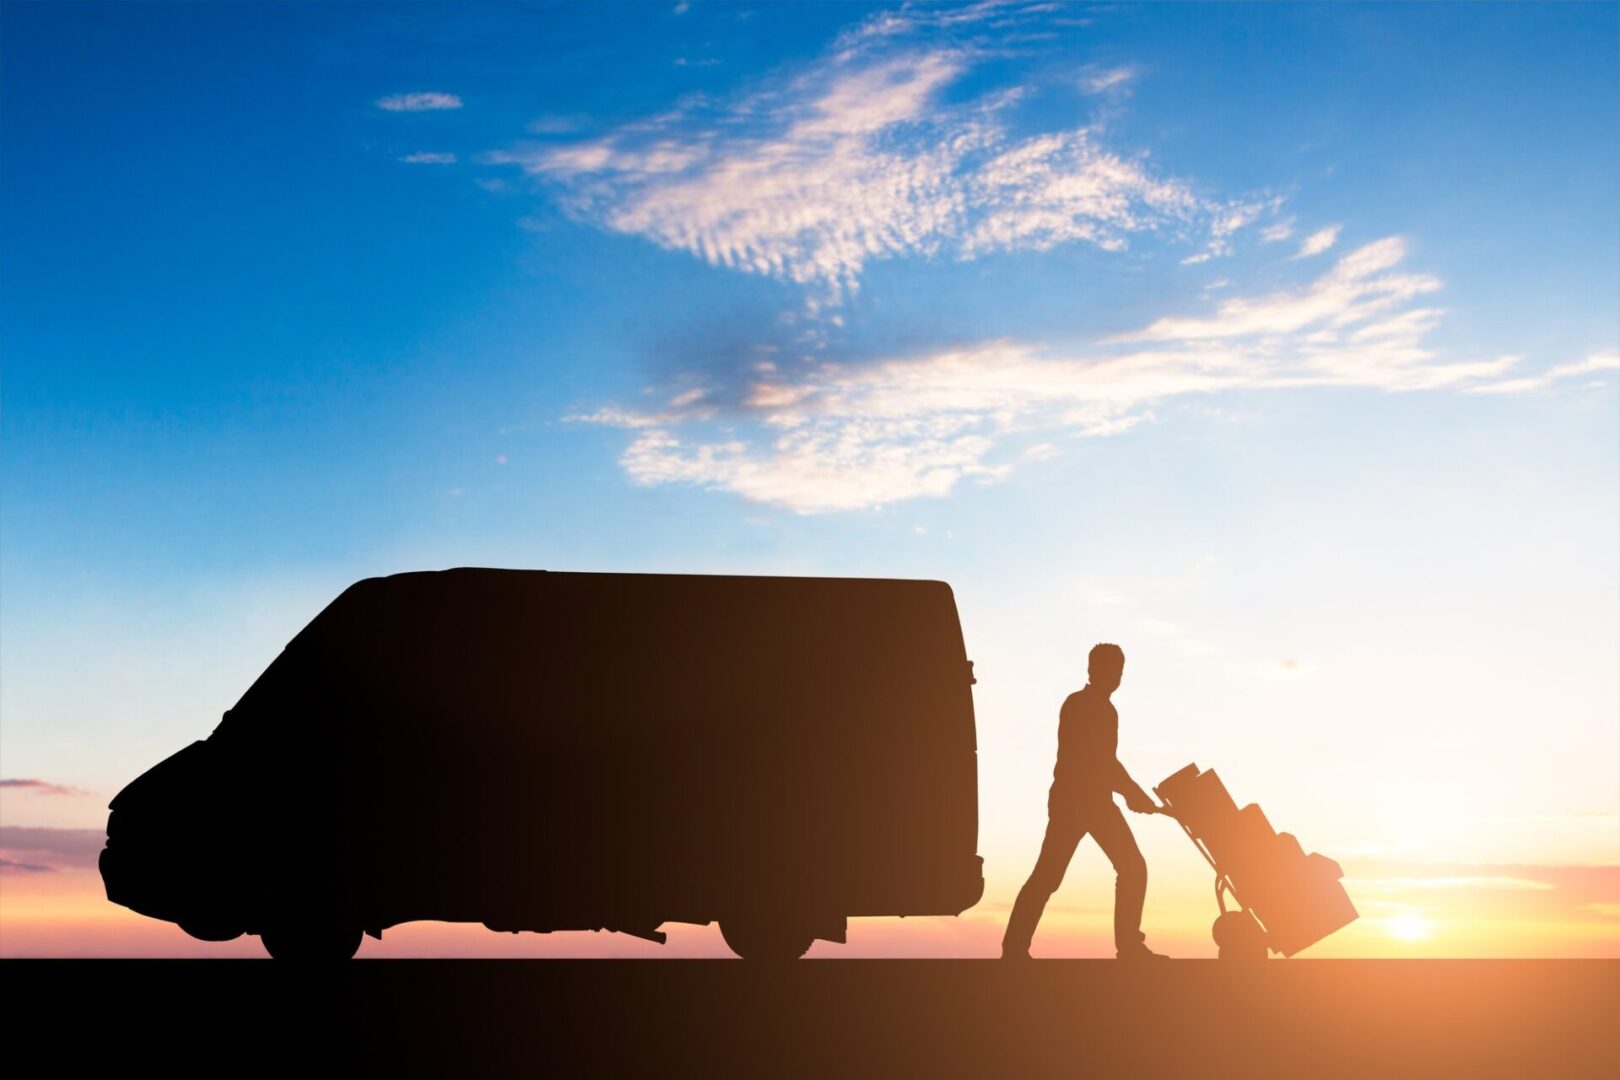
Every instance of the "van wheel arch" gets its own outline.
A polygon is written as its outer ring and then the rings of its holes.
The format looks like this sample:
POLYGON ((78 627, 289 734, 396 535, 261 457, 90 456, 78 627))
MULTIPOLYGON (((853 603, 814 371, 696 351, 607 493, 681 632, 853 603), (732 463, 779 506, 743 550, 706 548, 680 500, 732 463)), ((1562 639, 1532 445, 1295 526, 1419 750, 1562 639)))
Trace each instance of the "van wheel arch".
POLYGON ((244 933, 244 929, 239 925, 203 919, 182 921, 178 924, 180 929, 194 939, 209 942, 223 942, 233 940, 244 933))

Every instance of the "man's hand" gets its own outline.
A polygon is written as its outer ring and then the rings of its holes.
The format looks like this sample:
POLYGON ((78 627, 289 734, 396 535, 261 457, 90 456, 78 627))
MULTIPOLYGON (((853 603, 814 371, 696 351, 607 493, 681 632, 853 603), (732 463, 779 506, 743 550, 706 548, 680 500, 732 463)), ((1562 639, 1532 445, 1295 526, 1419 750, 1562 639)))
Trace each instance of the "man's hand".
POLYGON ((1143 792, 1139 791, 1129 792, 1125 794, 1126 807, 1134 812, 1145 814, 1150 814, 1160 812, 1162 808, 1158 805, 1143 792))

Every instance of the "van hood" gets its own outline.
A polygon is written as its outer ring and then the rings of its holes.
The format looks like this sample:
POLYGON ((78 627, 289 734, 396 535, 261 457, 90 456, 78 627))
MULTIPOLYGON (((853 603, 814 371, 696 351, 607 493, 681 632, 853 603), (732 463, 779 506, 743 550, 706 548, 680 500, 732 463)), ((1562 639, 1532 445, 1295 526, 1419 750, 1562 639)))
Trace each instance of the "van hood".
POLYGON ((166 793, 172 797, 180 795, 188 775, 199 766, 205 754, 206 740, 197 740, 139 775, 119 792, 108 805, 111 811, 130 804, 162 799, 166 793))

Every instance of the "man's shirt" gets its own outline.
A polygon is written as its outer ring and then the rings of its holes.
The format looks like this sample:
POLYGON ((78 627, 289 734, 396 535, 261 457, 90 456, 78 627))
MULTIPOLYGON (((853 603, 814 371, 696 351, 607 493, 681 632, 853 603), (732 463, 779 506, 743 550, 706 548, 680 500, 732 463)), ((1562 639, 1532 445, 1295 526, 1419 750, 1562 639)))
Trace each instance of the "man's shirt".
POLYGON ((1048 807, 1074 807, 1112 801, 1112 793, 1122 783, 1123 769, 1117 760, 1118 714, 1111 701, 1088 687, 1069 695, 1061 707, 1057 757, 1048 807))

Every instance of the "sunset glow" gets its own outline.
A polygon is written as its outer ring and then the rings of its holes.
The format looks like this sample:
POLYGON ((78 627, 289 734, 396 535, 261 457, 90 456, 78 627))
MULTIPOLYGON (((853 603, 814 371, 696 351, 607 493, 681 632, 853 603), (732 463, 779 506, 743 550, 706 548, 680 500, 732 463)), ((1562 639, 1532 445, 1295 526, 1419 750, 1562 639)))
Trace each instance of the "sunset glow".
MULTIPOLYGON (((845 945, 818 940, 808 956, 992 956, 1043 840, 1062 701, 1084 684, 1091 645, 1120 643, 1119 758, 1145 789, 1195 762, 1302 847, 1336 861, 1360 917, 1298 957, 1620 957, 1620 24, 1614 4, 1420 5, 674 4, 654 5, 4 5, 0 30, 0 341, 5 383, 0 569, 0 956, 263 956, 256 937, 211 944, 107 901, 97 867, 111 798, 140 773, 211 731, 291 638, 353 581, 402 571, 470 566, 613 572, 927 579, 951 585, 974 675, 983 900, 958 918, 854 919, 845 945)), ((607 933, 514 934, 422 921, 363 940, 359 956, 729 956, 716 926, 671 925, 667 946, 607 933)), ((1174 820, 1126 814, 1148 865, 1147 943, 1176 956, 1213 957, 1214 875, 1174 820)), ((1113 870, 1086 838, 1039 926, 1033 956, 1112 956, 1113 870)), ((325 808, 335 793, 287 774, 288 803, 325 808)))
POLYGON ((1430 921, 1421 914, 1408 912, 1390 917, 1386 922, 1389 934, 1396 939, 1404 941, 1422 941, 1431 937, 1430 921))

